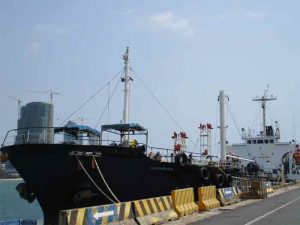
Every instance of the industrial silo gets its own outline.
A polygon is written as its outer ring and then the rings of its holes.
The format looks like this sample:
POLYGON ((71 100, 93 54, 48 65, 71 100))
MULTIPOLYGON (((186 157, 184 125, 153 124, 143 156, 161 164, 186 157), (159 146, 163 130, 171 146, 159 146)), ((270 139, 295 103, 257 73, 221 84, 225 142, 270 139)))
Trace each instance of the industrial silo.
POLYGON ((40 102, 31 102, 21 107, 20 117, 18 121, 18 132, 16 140, 16 144, 29 143, 53 143, 53 138, 54 136, 52 126, 53 128, 53 105, 48 103, 40 102))

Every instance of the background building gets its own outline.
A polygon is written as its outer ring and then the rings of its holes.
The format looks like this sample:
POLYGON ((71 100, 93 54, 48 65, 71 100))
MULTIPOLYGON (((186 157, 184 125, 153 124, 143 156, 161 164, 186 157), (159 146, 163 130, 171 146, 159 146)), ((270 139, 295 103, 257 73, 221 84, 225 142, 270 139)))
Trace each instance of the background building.
POLYGON ((18 131, 16 142, 17 144, 28 143, 26 142, 33 143, 53 143, 53 136, 54 138, 53 131, 53 114, 54 108, 52 104, 41 102, 31 102, 21 107, 20 118, 18 121, 18 129, 22 129, 18 131))

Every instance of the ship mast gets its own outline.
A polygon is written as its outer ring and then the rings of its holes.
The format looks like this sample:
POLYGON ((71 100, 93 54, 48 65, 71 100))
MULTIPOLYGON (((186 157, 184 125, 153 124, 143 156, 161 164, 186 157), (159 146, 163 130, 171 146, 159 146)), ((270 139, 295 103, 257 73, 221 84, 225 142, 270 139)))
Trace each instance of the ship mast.
MULTIPOLYGON (((129 102, 130 88, 130 84, 129 82, 133 80, 130 76, 129 56, 129 47, 126 48, 126 52, 123 56, 124 64, 125 65, 124 70, 125 70, 125 74, 121 79, 122 82, 124 82, 124 106, 122 123, 124 124, 128 124, 129 122, 129 102)), ((128 140, 128 138, 126 135, 123 137, 123 141, 128 140)))
POLYGON ((272 95, 268 95, 268 89, 269 89, 267 86, 267 90, 264 91, 264 95, 263 96, 259 96, 255 97, 251 100, 256 101, 257 101, 261 102, 261 106, 263 110, 263 127, 262 132, 263 130, 263 136, 266 136, 266 102, 269 101, 273 100, 277 100, 277 97, 276 97, 271 94, 272 95))

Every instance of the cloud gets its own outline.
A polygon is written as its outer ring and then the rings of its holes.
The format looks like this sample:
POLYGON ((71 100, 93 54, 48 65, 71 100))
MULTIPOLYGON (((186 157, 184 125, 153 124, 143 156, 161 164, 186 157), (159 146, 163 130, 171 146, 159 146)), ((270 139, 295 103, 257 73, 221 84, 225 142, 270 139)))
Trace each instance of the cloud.
POLYGON ((245 12, 244 15, 245 17, 255 19, 263 19, 268 16, 268 13, 264 12, 245 12))
POLYGON ((183 34, 185 36, 189 36, 193 35, 194 31, 194 30, 191 23, 189 19, 177 16, 171 11, 167 11, 162 13, 151 15, 146 18, 146 25, 149 29, 156 30, 164 30, 171 31, 183 34))
POLYGON ((29 52, 36 53, 38 52, 42 45, 41 43, 36 41, 37 42, 30 43, 27 47, 29 51, 29 52))
POLYGON ((32 28, 33 32, 41 34, 66 34, 71 32, 71 30, 62 25, 54 24, 37 24, 32 28))
POLYGON ((232 12, 222 13, 218 15, 208 16, 208 18, 223 20, 243 19, 251 19, 256 20, 265 19, 268 15, 268 13, 264 12, 257 12, 247 11, 243 12, 239 11, 236 11, 232 12))
POLYGON ((128 9, 128 10, 120 12, 117 13, 117 14, 122 16, 129 17, 135 14, 135 10, 131 9, 128 9))

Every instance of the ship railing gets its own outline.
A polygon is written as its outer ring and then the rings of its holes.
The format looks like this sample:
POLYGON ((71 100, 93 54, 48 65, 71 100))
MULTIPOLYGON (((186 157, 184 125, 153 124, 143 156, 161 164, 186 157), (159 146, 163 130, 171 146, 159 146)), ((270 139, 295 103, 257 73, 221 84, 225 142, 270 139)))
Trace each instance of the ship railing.
MULTIPOLYGON (((111 138, 103 139, 99 136, 85 133, 71 134, 63 131, 55 132, 55 130, 61 127, 31 127, 29 128, 22 128, 9 130, 6 135, 1 146, 1 147, 14 145, 29 144, 60 144, 83 145, 96 145, 119 146, 131 146, 134 144, 130 141, 126 143, 119 140, 111 138)), ((147 146, 146 143, 138 142, 135 147, 142 146, 142 145, 147 146)))
POLYGON ((100 145, 101 139, 100 141, 100 136, 91 135, 89 136, 83 136, 83 134, 79 134, 78 136, 71 135, 71 134, 63 132, 54 132, 57 127, 31 127, 29 128, 22 128, 9 130, 6 135, 2 143, 1 147, 13 145, 28 144, 72 144, 95 145, 100 145))
POLYGON ((38 132, 37 133, 37 129, 44 129, 42 128, 36 127, 38 128, 31 128, 33 129, 27 128, 15 129, 8 131, 5 137, 1 146, 1 147, 13 145, 23 144, 25 143, 38 142, 37 138, 39 141, 40 142, 44 139, 42 134, 44 134, 44 132, 42 130, 38 132))
POLYGON ((230 161, 222 162, 223 161, 217 163, 218 168, 219 167, 226 168, 239 168, 239 170, 241 166, 239 162, 237 161, 230 161))
MULTIPOLYGON (((175 162, 175 156, 174 149, 168 148, 166 148, 149 146, 148 145, 146 153, 148 157, 161 161, 166 162, 175 162)), ((204 161, 204 157, 200 153, 189 151, 185 151, 184 153, 186 154, 189 162, 195 164, 197 164, 204 161)))
MULTIPOLYGON (((175 156, 174 149, 149 146, 145 143, 141 142, 135 143, 131 143, 131 141, 125 143, 119 140, 111 139, 101 139, 100 136, 84 136, 81 134, 75 135, 75 136, 68 133, 62 132, 54 132, 57 127, 31 127, 29 128, 25 128, 13 129, 7 132, 1 147, 14 145, 29 144, 60 144, 83 145, 95 145, 118 146, 125 146, 134 147, 145 146, 146 151, 145 153, 148 157, 151 151, 153 155, 153 159, 157 159, 160 161, 169 162, 175 162, 175 156), (159 157, 155 158, 155 156, 159 151, 159 157), (132 146, 132 144, 136 144, 136 146, 132 146)), ((189 163, 198 164, 202 164, 206 161, 209 162, 209 159, 197 152, 186 151, 184 152, 187 156, 189 163)))

